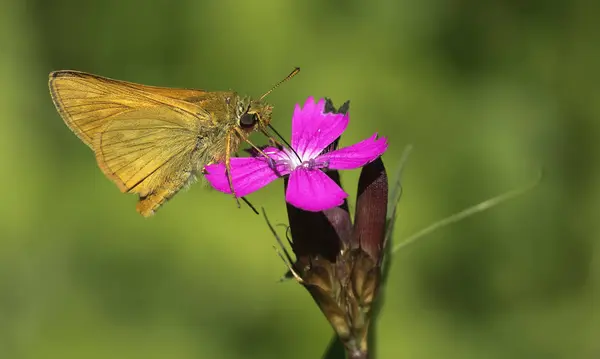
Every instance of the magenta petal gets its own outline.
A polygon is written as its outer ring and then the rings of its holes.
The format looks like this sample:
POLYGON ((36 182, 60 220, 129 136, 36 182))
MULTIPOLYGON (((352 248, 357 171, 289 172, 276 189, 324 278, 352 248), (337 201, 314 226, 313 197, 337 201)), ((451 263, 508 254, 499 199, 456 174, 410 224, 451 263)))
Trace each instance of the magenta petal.
POLYGON ((286 195, 286 201, 296 207, 308 211, 317 212, 332 208, 341 205, 348 195, 330 178, 326 174, 319 170, 310 170, 303 168, 298 168, 290 174, 286 195))
POLYGON ((320 156, 315 160, 319 163, 324 163, 326 168, 340 170, 354 169, 362 166, 374 160, 383 154, 387 149, 388 146, 386 137, 378 138, 376 133, 372 137, 350 146, 326 153, 320 156))
MULTIPOLYGON (((279 172, 275 172, 269 165, 268 161, 263 157, 248 157, 246 158, 231 158, 231 171, 233 186, 237 196, 240 197, 245 196, 265 186, 279 177, 290 172, 283 166, 277 166, 279 172)), ((212 187, 219 191, 230 194, 231 192, 226 173, 226 168, 223 163, 209 165, 204 168, 206 172, 205 177, 212 187)), ((273 159, 278 158, 278 154, 270 154, 273 159)))
POLYGON ((292 146, 303 160, 315 157, 343 133, 347 126, 349 121, 349 116, 343 114, 323 113, 325 105, 325 99, 320 99, 316 105, 313 97, 309 97, 302 108, 297 104, 292 119, 292 132, 291 136, 292 146))

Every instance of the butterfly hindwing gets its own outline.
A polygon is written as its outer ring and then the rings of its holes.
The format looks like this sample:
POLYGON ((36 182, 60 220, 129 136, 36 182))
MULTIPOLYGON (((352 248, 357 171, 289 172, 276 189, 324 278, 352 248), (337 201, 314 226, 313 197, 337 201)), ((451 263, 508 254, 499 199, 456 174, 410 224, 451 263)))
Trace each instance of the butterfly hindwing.
POLYGON ((188 113, 164 106, 130 111, 114 117, 109 124, 94 136, 93 147, 100 169, 124 192, 139 194, 138 211, 145 216, 149 216, 163 203, 175 194, 190 181, 194 178, 196 172, 203 167, 202 162, 208 161, 203 154, 202 140, 198 119, 188 113))

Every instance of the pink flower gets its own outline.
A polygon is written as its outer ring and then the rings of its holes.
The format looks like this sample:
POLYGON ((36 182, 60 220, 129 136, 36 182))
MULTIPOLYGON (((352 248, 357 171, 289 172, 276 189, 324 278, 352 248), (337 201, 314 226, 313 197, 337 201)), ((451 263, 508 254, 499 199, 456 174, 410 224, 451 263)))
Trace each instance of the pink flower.
MULTIPOLYGON (((341 205, 348 194, 322 171, 327 170, 341 170, 359 168, 381 156, 387 149, 387 138, 377 138, 377 134, 356 144, 341 149, 328 152, 323 151, 343 133, 349 122, 349 116, 344 114, 324 113, 325 100, 321 99, 315 104, 314 99, 310 96, 302 108, 297 104, 292 119, 291 149, 268 147, 263 150, 271 159, 254 152, 253 157, 231 159, 231 173, 233 186, 237 196, 243 197, 263 187, 278 178, 289 175, 289 181, 286 193, 286 201, 296 207, 308 211, 317 212, 341 205)), ((216 189, 225 193, 231 193, 227 178, 224 164, 219 163, 206 166, 206 179, 216 189)))

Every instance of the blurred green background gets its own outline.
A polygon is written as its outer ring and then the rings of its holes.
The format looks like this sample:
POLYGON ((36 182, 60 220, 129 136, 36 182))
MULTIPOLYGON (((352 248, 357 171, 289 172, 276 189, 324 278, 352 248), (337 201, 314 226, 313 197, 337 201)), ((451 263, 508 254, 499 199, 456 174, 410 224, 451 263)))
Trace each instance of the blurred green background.
MULTIPOLYGON (((122 194, 98 169, 91 151, 69 131, 53 107, 47 88, 47 74, 53 70, 74 69, 151 85, 237 91, 258 96, 298 65, 303 72, 268 97, 275 107, 274 125, 288 135, 294 103, 303 103, 308 96, 329 96, 338 104, 351 99, 351 124, 341 143, 350 144, 376 132, 389 137, 390 148, 383 158, 392 177, 405 145, 416 146, 405 171, 396 242, 437 219, 533 179, 541 165, 546 170, 542 185, 527 195, 438 232, 395 256, 378 329, 379 358, 596 358, 600 355, 599 254, 600 167, 599 2, 586 0, 562 1, 441 0, 409 1, 145 1, 3 0, 0 15, 0 122, 0 187, 5 191, 0 202, 0 359, 50 358, 320 358, 331 336, 331 329, 306 292, 294 282, 277 283, 285 268, 271 247, 275 243, 263 219, 244 208, 239 211, 231 199, 198 183, 175 197, 152 218, 145 219, 135 212, 135 196, 122 194)), ((265 207, 274 223, 286 223, 281 181, 249 197, 255 205, 265 207)), ((342 174, 353 204, 358 170, 342 174)))

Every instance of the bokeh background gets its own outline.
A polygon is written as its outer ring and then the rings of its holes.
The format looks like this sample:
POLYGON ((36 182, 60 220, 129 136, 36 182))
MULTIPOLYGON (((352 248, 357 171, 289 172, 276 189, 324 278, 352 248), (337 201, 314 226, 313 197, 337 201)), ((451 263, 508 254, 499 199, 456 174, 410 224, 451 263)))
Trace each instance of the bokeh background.
MULTIPOLYGON (((145 1, 3 0, 0 15, 0 171, 0 359, 90 358, 320 358, 333 332, 306 292, 294 282, 277 283, 285 268, 271 247, 275 243, 263 219, 200 183, 178 195, 148 220, 135 213, 135 196, 121 194, 97 167, 92 152, 69 131, 53 107, 47 88, 47 74, 53 70, 74 69, 151 85, 237 91, 258 96, 298 65, 303 72, 268 97, 275 108, 274 125, 287 135, 294 103, 303 103, 308 96, 329 96, 338 104, 351 99, 351 124, 341 143, 350 144, 376 132, 389 137, 390 149, 383 157, 392 178, 405 145, 415 145, 404 175, 396 243, 424 226, 482 200, 531 181, 542 166, 546 172, 541 185, 527 195, 432 234, 395 255, 378 328, 379 358, 599 358, 600 222, 600 149, 599 2, 536 0, 317 1, 145 1)), ((250 197, 254 204, 265 208, 274 223, 286 223, 281 181, 250 197)), ((358 170, 343 173, 344 184, 353 202, 358 170)))

